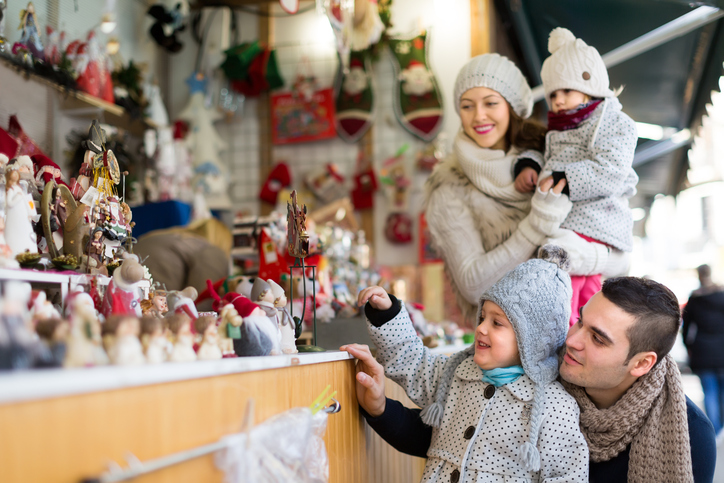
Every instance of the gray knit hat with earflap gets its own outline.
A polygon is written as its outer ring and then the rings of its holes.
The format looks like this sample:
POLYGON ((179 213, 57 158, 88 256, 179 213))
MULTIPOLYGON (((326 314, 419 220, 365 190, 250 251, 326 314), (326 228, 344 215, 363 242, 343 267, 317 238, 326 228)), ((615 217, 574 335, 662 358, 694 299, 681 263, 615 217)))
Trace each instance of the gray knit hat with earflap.
MULTIPOLYGON (((544 413, 545 387, 556 379, 558 374, 557 350, 564 344, 569 326, 572 293, 570 277, 566 271, 569 265, 568 254, 561 247, 546 244, 539 251, 539 258, 527 261, 508 273, 481 297, 478 309, 479 315, 483 303, 488 300, 500 306, 508 318, 515 332, 522 366, 526 374, 535 385, 531 416, 529 441, 521 446, 519 455, 524 467, 530 471, 538 471, 540 467, 540 455, 536 445, 544 413)), ((444 406, 455 370, 462 361, 475 353, 474 345, 451 356, 446 362, 436 395, 436 402, 425 408, 421 414, 424 423, 435 427, 440 427, 444 406)))
POLYGON ((533 107, 533 98, 531 89, 522 73, 514 63, 507 58, 496 53, 489 53, 474 57, 461 68, 457 76, 454 88, 454 98, 456 113, 460 114, 460 99, 467 90, 477 87, 486 87, 499 93, 510 105, 517 115, 525 119, 531 115, 533 107))

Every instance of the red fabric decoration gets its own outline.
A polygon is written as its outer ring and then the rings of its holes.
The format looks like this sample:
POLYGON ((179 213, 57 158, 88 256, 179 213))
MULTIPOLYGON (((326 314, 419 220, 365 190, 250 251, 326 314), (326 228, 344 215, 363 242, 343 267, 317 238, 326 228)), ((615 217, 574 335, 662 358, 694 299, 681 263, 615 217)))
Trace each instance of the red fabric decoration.
POLYGON ((4 154, 10 159, 16 158, 17 154, 19 145, 17 141, 6 131, 0 127, 0 154, 4 154))
POLYGON ((263 201, 270 204, 276 204, 279 191, 283 188, 291 185, 291 177, 288 166, 284 162, 280 162, 273 168, 263 186, 259 195, 259 198, 263 201))
POLYGON ((279 252, 274 242, 268 234, 266 229, 262 229, 258 239, 259 255, 259 267, 258 276, 264 280, 272 280, 280 284, 282 274, 287 272, 287 268, 284 263, 284 259, 279 252))
POLYGON ((412 241, 412 220, 408 214, 404 213, 392 213, 387 217, 385 228, 385 236, 391 243, 400 244, 408 243, 412 241))
POLYGON ((174 122, 173 138, 176 140, 179 139, 185 139, 189 130, 189 126, 186 122, 179 120, 174 122))
POLYGON ((18 148, 16 154, 14 157, 23 155, 32 156, 38 154, 45 155, 38 145, 25 133, 18 120, 16 115, 12 115, 9 119, 8 133, 18 144, 18 148))
POLYGON ((219 297, 214 286, 210 280, 206 280, 207 291, 214 300, 212 307, 214 311, 220 312, 223 307, 231 303, 242 318, 248 317, 254 309, 260 307, 249 299, 240 294, 232 292, 225 294, 223 298, 219 297))
POLYGON ((354 180, 355 186, 351 193, 352 201, 356 210, 361 210, 373 208, 374 193, 378 187, 377 181, 373 170, 371 169, 355 175, 354 180))
POLYGON ((140 317, 141 313, 139 302, 135 298, 135 291, 126 291, 116 286, 115 280, 111 279, 106 291, 101 307, 100 312, 107 318, 111 315, 130 315, 140 317))

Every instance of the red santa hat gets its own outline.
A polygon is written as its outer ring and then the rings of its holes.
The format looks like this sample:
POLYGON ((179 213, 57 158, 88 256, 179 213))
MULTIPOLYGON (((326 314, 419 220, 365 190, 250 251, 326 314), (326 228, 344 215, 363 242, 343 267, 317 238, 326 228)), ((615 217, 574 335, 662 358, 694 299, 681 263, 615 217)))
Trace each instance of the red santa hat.
POLYGON ((414 67, 424 67, 424 66, 420 61, 413 59, 408 63, 407 68, 410 69, 414 67))
POLYGON ((259 308, 259 306, 243 295, 233 292, 225 294, 223 298, 219 297, 211 281, 212 280, 207 280, 207 289, 210 294, 214 298, 214 302, 212 306, 214 311, 220 312, 223 307, 231 303, 242 318, 246 318, 252 313, 254 309, 259 308))
POLYGON ((357 67, 358 68, 363 68, 363 64, 361 59, 357 58, 354 58, 350 60, 350 69, 353 68, 357 67))
POLYGON ((42 181, 47 184, 50 180, 54 180, 58 185, 62 184, 68 186, 62 178, 62 173, 58 165, 52 161, 49 157, 43 154, 36 154, 31 157, 34 166, 35 178, 38 182, 42 181))

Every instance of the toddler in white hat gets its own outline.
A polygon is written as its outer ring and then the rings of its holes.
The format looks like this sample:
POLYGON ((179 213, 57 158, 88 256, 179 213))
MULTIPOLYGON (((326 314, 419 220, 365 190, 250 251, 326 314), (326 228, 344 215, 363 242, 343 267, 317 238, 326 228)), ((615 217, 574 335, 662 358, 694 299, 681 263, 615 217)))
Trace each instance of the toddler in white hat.
MULTIPOLYGON (((540 180, 552 176, 555 182, 565 178, 567 183, 563 192, 569 196, 572 203, 571 211, 561 225, 561 236, 579 236, 587 242, 628 252, 632 250, 633 222, 628 199, 635 194, 638 178, 632 166, 637 139, 635 122, 625 114, 615 92, 609 88, 609 79, 605 64, 597 50, 576 37, 568 29, 556 28, 550 34, 548 48, 551 54, 543 64, 541 75, 549 110, 544 159, 520 159, 514 167, 515 188, 520 192, 533 191, 540 180)), ((573 290, 571 324, 577 319, 579 310, 601 287, 601 274, 591 274, 587 276, 571 276, 573 290)))

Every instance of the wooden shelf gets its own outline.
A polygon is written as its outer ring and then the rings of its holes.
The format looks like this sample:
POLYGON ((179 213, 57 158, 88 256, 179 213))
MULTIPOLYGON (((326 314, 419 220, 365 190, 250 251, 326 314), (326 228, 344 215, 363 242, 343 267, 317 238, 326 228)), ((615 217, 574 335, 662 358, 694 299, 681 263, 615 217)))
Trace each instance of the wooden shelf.
POLYGON ((6 58, 0 56, 0 63, 18 75, 54 89, 60 94, 59 101, 60 110, 64 115, 90 119, 98 119, 102 122, 129 132, 137 136, 142 136, 145 130, 156 127, 152 122, 146 119, 132 119, 123 107, 117 105, 80 91, 70 90, 53 82, 46 78, 23 70, 6 58))

